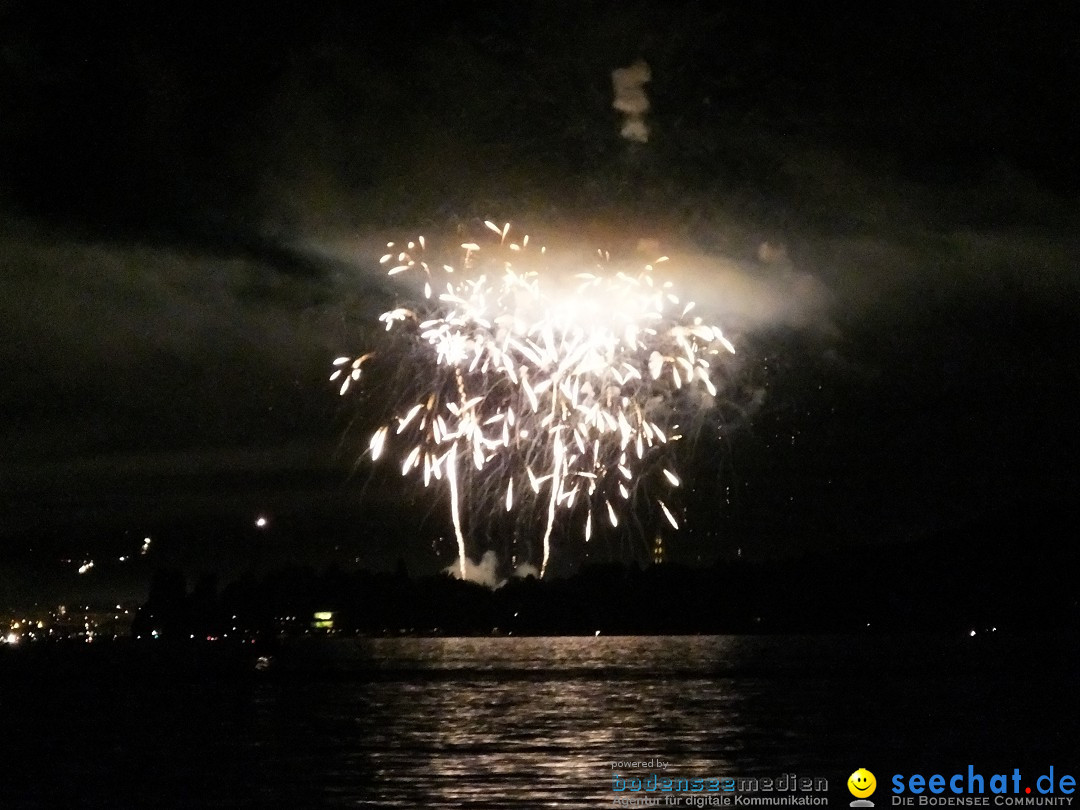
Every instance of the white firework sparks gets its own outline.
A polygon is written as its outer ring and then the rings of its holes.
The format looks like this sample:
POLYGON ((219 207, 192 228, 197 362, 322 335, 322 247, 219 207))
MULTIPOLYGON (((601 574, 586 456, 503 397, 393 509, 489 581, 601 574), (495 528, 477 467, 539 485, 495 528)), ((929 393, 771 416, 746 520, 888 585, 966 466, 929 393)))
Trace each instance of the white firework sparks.
MULTIPOLYGON (((413 384, 389 423, 378 428, 368 444, 373 461, 391 449, 402 454, 402 475, 420 474, 426 487, 444 481, 448 484, 461 577, 465 578, 466 538, 462 515, 469 501, 483 502, 492 514, 491 495, 505 503, 505 510, 532 510, 543 517, 541 578, 550 562, 552 533, 560 514, 578 514, 586 543, 596 527, 593 511, 617 528, 620 512, 629 511, 639 480, 656 469, 669 490, 682 483, 668 465, 668 446, 679 438, 679 415, 710 408, 716 395, 717 357, 736 351, 719 327, 692 315, 693 302, 681 302, 671 282, 658 279, 653 264, 633 273, 604 271, 602 266, 562 279, 548 267, 543 273, 518 268, 527 255, 528 239, 509 241, 509 227, 485 223, 500 241, 489 251, 475 242, 465 242, 462 269, 428 260, 423 236, 400 247, 391 242, 381 261, 391 275, 418 274, 425 297, 414 306, 395 308, 379 316, 387 331, 401 339, 413 384)), ((336 358, 332 377, 344 395, 376 352, 336 358)), ((662 517, 675 529, 679 525, 670 505, 656 499, 662 517)))

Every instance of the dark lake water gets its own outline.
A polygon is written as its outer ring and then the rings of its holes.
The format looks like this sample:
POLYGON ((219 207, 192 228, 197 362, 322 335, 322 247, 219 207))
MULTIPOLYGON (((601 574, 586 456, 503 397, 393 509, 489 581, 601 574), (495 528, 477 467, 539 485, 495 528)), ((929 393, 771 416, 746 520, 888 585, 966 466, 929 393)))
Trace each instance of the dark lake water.
POLYGON ((279 651, 268 671, 257 673, 231 658, 190 664, 191 652, 163 653, 66 651, 23 666, 10 655, 0 662, 0 808, 121 807, 379 807, 421 808, 612 807, 612 774, 649 773, 611 763, 658 758, 670 763, 666 773, 686 778, 807 776, 828 778, 830 806, 848 806, 845 780, 859 766, 878 774, 880 807, 888 805, 887 781, 894 772, 955 773, 972 764, 983 771, 1080 772, 1080 687, 1074 639, 754 637, 451 638, 297 642, 279 651))

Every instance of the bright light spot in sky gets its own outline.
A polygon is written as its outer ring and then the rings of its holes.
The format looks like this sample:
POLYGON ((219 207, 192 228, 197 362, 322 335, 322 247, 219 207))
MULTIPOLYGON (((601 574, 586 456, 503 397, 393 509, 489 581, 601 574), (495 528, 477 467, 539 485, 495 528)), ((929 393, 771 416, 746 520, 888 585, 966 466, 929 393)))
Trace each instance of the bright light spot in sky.
POLYGON ((263 516, 259 516, 254 523, 257 528, 265 528, 268 524, 268 520, 263 516))

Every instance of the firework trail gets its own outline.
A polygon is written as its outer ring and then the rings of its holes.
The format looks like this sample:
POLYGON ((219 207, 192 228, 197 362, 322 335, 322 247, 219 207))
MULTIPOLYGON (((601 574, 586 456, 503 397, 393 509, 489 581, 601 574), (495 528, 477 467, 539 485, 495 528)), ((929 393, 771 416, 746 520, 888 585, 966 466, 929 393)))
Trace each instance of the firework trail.
MULTIPOLYGON (((419 476, 427 487, 444 481, 449 490, 460 575, 465 578, 467 515, 491 521, 497 509, 519 516, 528 526, 542 525, 540 576, 545 574, 550 560, 552 533, 562 519, 588 543, 599 520, 615 527, 634 507, 634 496, 647 476, 674 490, 681 482, 671 466, 670 445, 680 438, 680 424, 715 405, 718 356, 736 351, 721 329, 692 314, 695 304, 680 302, 671 282, 656 279, 653 264, 633 273, 607 271, 605 254, 588 271, 561 275, 543 264, 546 251, 529 249, 527 235, 520 242, 509 239, 509 227, 485 222, 499 242, 484 250, 475 242, 463 243, 464 260, 460 268, 429 259, 424 237, 401 246, 390 243, 381 261, 390 275, 411 274, 423 285, 423 299, 380 315, 388 335, 387 347, 355 357, 337 357, 332 377, 344 396, 378 354, 389 353, 407 376, 391 420, 376 430, 368 445, 373 461, 390 451, 400 458, 401 474, 419 476)), ((653 498, 654 509, 675 530, 680 526, 674 510, 663 498, 653 498)))

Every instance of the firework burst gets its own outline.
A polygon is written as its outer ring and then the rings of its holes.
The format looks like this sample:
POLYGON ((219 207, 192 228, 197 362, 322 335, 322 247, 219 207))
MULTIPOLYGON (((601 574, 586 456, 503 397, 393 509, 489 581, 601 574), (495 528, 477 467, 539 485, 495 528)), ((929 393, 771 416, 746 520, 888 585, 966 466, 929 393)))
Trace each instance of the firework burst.
MULTIPOLYGON (((373 461, 392 454, 404 476, 418 476, 426 487, 447 487, 461 575, 464 579, 468 538, 484 524, 498 524, 500 512, 510 516, 515 533, 530 527, 541 549, 540 576, 547 572, 556 525, 588 542, 601 521, 615 528, 633 512, 644 480, 653 479, 667 493, 682 484, 673 468, 671 447, 680 437, 680 425, 715 405, 719 357, 736 351, 720 328, 695 315, 693 302, 681 302, 671 282, 656 277, 664 256, 634 272, 612 271, 604 253, 585 271, 561 274, 545 264, 546 251, 509 238, 510 227, 484 223, 499 241, 483 249, 477 242, 463 243, 460 268, 429 259, 424 237, 401 245, 390 243, 381 261, 391 276, 411 275, 423 289, 415 304, 392 309, 379 316, 388 334, 387 346, 361 355, 337 357, 331 378, 344 396, 378 355, 388 353, 408 378, 399 390, 393 417, 373 433, 367 446, 373 461)), ((666 495, 648 498, 650 511, 678 530, 678 511, 666 495)))

